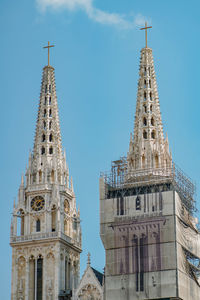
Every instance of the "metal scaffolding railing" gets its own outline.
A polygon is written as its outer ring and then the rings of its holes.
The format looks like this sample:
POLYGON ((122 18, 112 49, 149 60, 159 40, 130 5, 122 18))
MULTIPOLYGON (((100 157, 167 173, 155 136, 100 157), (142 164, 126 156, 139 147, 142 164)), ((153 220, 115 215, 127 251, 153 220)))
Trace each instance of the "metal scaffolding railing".
POLYGON ((101 173, 101 178, 102 176, 107 187, 107 192, 120 189, 129 189, 134 187, 149 186, 153 186, 163 184, 170 184, 171 187, 178 192, 184 205, 185 205, 187 210, 193 213, 196 211, 195 199, 196 187, 194 183, 174 162, 170 167, 165 166, 157 168, 137 169, 136 170, 129 167, 127 161, 126 157, 123 157, 118 160, 112 162, 111 168, 111 172, 107 172, 101 173))

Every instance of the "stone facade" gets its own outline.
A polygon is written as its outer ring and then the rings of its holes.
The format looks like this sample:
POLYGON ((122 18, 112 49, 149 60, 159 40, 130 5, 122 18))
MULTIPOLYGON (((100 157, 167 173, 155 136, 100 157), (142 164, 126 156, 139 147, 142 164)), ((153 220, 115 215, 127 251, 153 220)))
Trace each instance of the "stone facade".
POLYGON ((100 179, 100 233, 106 254, 105 281, 104 300, 119 300, 123 299, 153 300, 160 299, 198 300, 200 296, 200 234, 196 226, 198 222, 193 216, 195 202, 193 198, 195 189, 192 183, 172 161, 171 153, 169 151, 168 138, 164 139, 152 53, 151 48, 142 48, 141 53, 137 101, 135 119, 134 138, 131 137, 127 158, 123 157, 112 163, 111 173, 104 173, 100 179))
POLYGON ((93 268, 91 267, 90 262, 90 254, 88 254, 88 262, 87 267, 76 290, 74 300, 103 300, 104 279, 104 275, 93 268))
POLYGON ((69 170, 66 163, 66 156, 62 151, 58 112, 54 73, 54 68, 50 66, 45 66, 43 72, 42 83, 33 153, 30 153, 28 166, 26 172, 26 182, 24 183, 23 175, 19 191, 17 204, 14 204, 11 228, 11 236, 10 240, 12 248, 12 285, 11 300, 69 299, 71 295, 76 288, 79 281, 81 242, 80 215, 76 208, 76 202, 72 179, 69 178, 69 170))

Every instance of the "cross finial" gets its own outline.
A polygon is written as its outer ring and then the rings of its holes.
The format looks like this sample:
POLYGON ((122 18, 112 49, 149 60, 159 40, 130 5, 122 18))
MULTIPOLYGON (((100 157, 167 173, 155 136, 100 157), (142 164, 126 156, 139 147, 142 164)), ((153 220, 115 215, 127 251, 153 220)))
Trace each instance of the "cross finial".
POLYGON ((91 262, 91 255, 89 251, 88 253, 87 257, 88 255, 87 265, 90 266, 91 262))
POLYGON ((49 49, 52 47, 54 47, 54 45, 50 45, 50 43, 48 40, 48 46, 42 47, 44 48, 48 48, 48 66, 50 66, 49 62, 50 58, 50 53, 49 49))
POLYGON ((146 49, 147 47, 147 29, 149 29, 153 27, 151 26, 147 26, 147 22, 145 22, 145 27, 144 28, 140 28, 140 30, 145 30, 145 34, 146 44, 146 49))

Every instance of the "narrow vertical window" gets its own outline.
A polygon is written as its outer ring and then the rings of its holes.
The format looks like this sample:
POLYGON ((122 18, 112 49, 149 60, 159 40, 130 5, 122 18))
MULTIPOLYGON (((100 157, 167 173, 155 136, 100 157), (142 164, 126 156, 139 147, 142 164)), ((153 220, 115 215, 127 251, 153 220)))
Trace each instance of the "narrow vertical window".
POLYGON ((136 210, 141 210, 141 201, 139 195, 138 197, 137 195, 135 204, 136 206, 136 210))
POLYGON ((43 116, 46 117, 46 109, 44 109, 44 113, 43 116))
POLYGON ((49 117, 52 117, 52 112, 50 108, 49 113, 49 117))
POLYGON ((45 134, 43 134, 42 137, 42 142, 46 141, 45 140, 45 134))
POLYGON ((49 141, 52 142, 53 140, 53 135, 51 133, 49 136, 49 141))
POLYGON ((36 232, 40 232, 41 228, 40 230, 40 219, 37 219, 36 224, 36 232))
POLYGON ((51 95, 49 98, 49 105, 51 105, 51 95))
POLYGON ((49 93, 51 93, 51 85, 49 85, 49 93))
POLYGON ((43 280, 42 281, 43 277, 43 260, 41 257, 37 259, 37 281, 36 279, 37 287, 37 298, 35 299, 39 300, 42 300, 42 296, 43 284, 42 286, 43 280))
POLYGON ((46 123, 47 122, 43 121, 43 128, 46 129, 46 123))
POLYGON ((50 147, 49 150, 49 154, 53 154, 53 147, 50 147))
POLYGON ((42 155, 45 154, 45 148, 43 146, 41 149, 41 153, 42 155))
POLYGON ((45 96, 44 104, 46 105, 47 101, 47 97, 45 96))
POLYGON ((146 92, 144 92, 144 101, 146 101, 146 92))
POLYGON ((49 125, 49 130, 50 130, 52 126, 52 122, 50 120, 49 125))
POLYGON ((125 213, 125 205, 124 198, 122 197, 118 197, 117 200, 117 215, 124 215, 125 213))
POLYGON ((45 85, 45 93, 47 93, 47 85, 45 85))

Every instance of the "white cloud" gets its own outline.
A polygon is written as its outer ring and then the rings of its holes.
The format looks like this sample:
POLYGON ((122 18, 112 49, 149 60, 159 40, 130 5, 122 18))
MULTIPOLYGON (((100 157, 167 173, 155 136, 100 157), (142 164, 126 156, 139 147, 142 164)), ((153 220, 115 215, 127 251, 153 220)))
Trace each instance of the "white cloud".
POLYGON ((93 0, 36 0, 39 10, 44 12, 47 8, 50 8, 55 10, 58 9, 64 9, 64 8, 71 11, 79 10, 80 9, 84 11, 90 19, 98 23, 109 25, 117 26, 120 28, 126 29, 130 29, 136 26, 140 25, 144 25, 145 21, 145 19, 142 15, 138 15, 131 21, 126 19, 123 15, 115 13, 111 13, 95 8, 93 4, 93 0))

